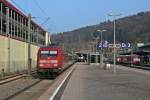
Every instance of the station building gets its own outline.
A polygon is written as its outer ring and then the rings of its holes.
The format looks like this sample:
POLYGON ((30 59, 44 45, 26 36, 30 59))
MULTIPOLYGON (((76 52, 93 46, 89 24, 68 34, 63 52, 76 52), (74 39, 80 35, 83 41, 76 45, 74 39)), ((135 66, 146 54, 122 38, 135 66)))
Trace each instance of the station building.
POLYGON ((145 50, 150 51, 150 43, 148 43, 144 45, 138 48, 141 50, 145 50))
POLYGON ((32 67, 34 67, 36 66, 36 62, 37 56, 36 58, 38 48, 43 45, 45 45, 46 33, 46 31, 32 20, 30 22, 30 31, 29 33, 28 30, 28 17, 19 10, 8 1, 6 0, 0 0, 0 73, 3 72, 5 73, 16 72, 27 69, 28 61, 28 44, 30 41, 31 45, 31 51, 32 67), (30 39, 31 40, 29 40, 28 36, 30 32, 30 39))

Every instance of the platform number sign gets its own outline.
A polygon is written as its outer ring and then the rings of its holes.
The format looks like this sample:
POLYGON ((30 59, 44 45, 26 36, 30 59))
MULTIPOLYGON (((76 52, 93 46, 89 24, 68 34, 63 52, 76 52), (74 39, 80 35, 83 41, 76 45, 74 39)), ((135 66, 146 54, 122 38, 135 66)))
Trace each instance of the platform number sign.
POLYGON ((130 43, 126 43, 128 44, 128 48, 131 48, 131 44, 130 43))
POLYGON ((101 44, 100 42, 98 46, 100 48, 108 48, 109 44, 108 41, 105 41, 101 44))
POLYGON ((121 48, 131 48, 131 44, 129 43, 121 43, 121 48))
POLYGON ((105 48, 109 47, 108 46, 108 41, 104 41, 103 46, 105 48))
MULTIPOLYGON (((113 46, 113 44, 111 44, 107 41, 103 41, 102 44, 100 42, 98 45, 99 48, 109 48, 107 47, 112 48, 113 46)), ((131 48, 131 43, 127 42, 128 43, 122 43, 116 44, 116 47, 119 48, 131 48)))

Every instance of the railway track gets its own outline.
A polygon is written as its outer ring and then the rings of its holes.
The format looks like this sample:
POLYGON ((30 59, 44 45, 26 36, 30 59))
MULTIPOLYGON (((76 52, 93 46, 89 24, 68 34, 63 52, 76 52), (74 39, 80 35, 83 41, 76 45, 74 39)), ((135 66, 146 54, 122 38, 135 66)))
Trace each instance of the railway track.
POLYGON ((128 67, 141 69, 150 71, 150 66, 144 65, 135 65, 123 64, 117 64, 120 65, 127 66, 128 67))
MULTIPOLYGON (((45 82, 45 80, 38 79, 29 77, 26 75, 22 75, 20 76, 16 76, 14 79, 14 77, 6 79, 7 80, 2 80, 7 82, 1 82, 0 89, 0 100, 3 99, 1 100, 6 100, 11 99, 18 96, 20 94, 24 92, 25 91, 29 91, 27 90, 37 85, 38 86, 40 84, 42 85, 40 86, 41 88, 43 83, 45 83, 45 82)), ((47 86, 46 83, 45 86, 45 87, 48 86, 50 86, 50 84, 56 82, 54 81, 58 79, 57 78, 53 80, 49 80, 49 82, 47 82, 47 86)), ((73 63, 71 64, 62 71, 62 73, 66 71, 69 67, 70 67, 75 63, 73 63)), ((46 88, 45 88, 45 89, 48 89, 46 88)), ((44 88, 44 85, 43 87, 44 88)))
POLYGON ((21 78, 26 77, 26 75, 24 73, 23 75, 19 75, 5 79, 4 79, 0 81, 0 85, 2 85, 12 81, 14 81, 21 78))
MULTIPOLYGON (((13 81, 15 81, 15 80, 23 78, 28 76, 24 71, 23 73, 15 74, 16 75, 7 76, 3 78, 0 79, 0 85, 13 81)), ((37 71, 32 71, 32 74, 35 74, 36 72, 37 71)))
MULTIPOLYGON (((19 73, 21 74, 12 75, 7 77, 0 80, 0 100, 6 100, 17 94, 26 89, 39 82, 41 80, 36 80, 32 81, 32 79, 28 77, 28 75, 24 73, 19 73)), ((32 71, 32 74, 35 74, 35 71, 32 71)))

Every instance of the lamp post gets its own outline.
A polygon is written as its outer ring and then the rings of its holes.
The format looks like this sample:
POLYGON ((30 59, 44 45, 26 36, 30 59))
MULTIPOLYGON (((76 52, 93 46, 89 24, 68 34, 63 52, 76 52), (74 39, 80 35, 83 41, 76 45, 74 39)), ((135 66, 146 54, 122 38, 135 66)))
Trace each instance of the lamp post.
POLYGON ((95 61, 97 65, 98 63, 98 55, 97 50, 98 52, 97 47, 97 43, 98 37, 96 37, 95 40, 95 54, 96 58, 95 61))
POLYGON ((106 31, 107 30, 96 30, 101 33, 101 53, 102 53, 101 56, 101 67, 103 64, 103 46, 102 41, 103 43, 102 38, 103 40, 102 35, 103 37, 102 33, 106 31))
MULTIPOLYGON (((102 45, 102 33, 106 31, 107 30, 96 30, 101 33, 101 45, 102 45)), ((102 46, 101 46, 101 50, 102 50, 102 46)))
POLYGON ((115 29, 116 29, 116 25, 115 24, 116 24, 115 19, 116 17, 122 15, 120 14, 111 14, 113 13, 107 15, 110 16, 114 17, 114 38, 113 44, 114 50, 114 58, 113 56, 114 60, 114 65, 113 69, 115 70, 113 70, 115 74, 116 72, 116 38, 115 34, 116 30, 115 29))
POLYGON ((31 41, 32 43, 31 36, 31 20, 32 18, 36 18, 37 17, 32 17, 31 14, 28 14, 28 27, 27 25, 28 31, 28 75, 31 76, 32 63, 31 50, 31 41))

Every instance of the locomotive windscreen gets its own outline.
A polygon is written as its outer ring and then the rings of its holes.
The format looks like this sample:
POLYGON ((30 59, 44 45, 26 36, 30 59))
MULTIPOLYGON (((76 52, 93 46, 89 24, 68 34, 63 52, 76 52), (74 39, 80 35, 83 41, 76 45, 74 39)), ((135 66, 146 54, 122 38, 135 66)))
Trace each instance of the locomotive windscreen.
POLYGON ((50 51, 41 51, 40 55, 43 57, 56 57, 57 55, 57 51, 52 50, 50 51))

